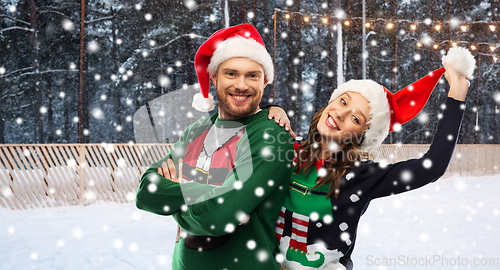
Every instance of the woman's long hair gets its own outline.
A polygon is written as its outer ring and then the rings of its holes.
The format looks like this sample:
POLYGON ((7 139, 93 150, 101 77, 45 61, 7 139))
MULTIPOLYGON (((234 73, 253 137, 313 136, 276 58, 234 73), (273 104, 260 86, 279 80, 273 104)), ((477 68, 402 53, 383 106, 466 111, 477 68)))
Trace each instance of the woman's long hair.
MULTIPOLYGON (((358 147, 362 140, 353 139, 351 143, 347 144, 344 149, 333 153, 330 152, 330 158, 325 159, 324 166, 327 171, 327 175, 317 182, 314 188, 323 185, 329 185, 329 191, 327 195, 329 197, 333 196, 337 199, 340 192, 340 180, 349 168, 352 168, 363 159, 367 157, 367 154, 360 151, 358 147)), ((322 114, 326 107, 326 106, 316 112, 314 115, 309 128, 308 139, 300 144, 295 171, 294 173, 297 174, 303 169, 306 176, 309 173, 310 169, 314 166, 316 161, 320 159, 321 151, 325 150, 320 148, 322 137, 318 131, 317 126, 322 114)))

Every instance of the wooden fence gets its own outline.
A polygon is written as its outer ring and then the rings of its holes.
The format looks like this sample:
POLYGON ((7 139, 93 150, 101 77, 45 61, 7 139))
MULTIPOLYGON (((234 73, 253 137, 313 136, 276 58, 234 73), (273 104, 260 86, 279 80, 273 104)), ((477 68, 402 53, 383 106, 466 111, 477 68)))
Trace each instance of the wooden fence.
MULTIPOLYGON (((53 207, 65 205, 87 204, 99 201, 131 202, 135 200, 135 193, 138 187, 140 175, 154 162, 165 156, 171 148, 171 144, 64 144, 52 145, 0 145, 0 207, 15 209, 25 209, 37 207, 53 207)), ((463 176, 474 176, 500 174, 500 145, 458 145, 450 165, 444 177, 456 174, 463 176)), ((375 160, 384 160, 389 163, 412 158, 417 158, 427 151, 429 145, 383 145, 376 151, 371 153, 375 160)))

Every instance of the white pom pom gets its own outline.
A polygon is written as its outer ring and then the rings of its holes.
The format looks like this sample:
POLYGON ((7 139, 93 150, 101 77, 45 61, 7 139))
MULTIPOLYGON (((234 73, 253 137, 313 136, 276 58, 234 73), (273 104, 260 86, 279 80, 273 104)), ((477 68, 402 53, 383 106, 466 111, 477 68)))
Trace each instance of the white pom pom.
POLYGON ((210 93, 208 98, 204 98, 202 94, 200 93, 198 93, 194 95, 193 100, 192 107, 193 107, 197 110, 203 112, 208 112, 214 109, 215 107, 213 97, 210 93))
POLYGON ((461 47, 452 47, 445 56, 442 57, 442 61, 448 63, 453 67, 458 70, 461 75, 466 78, 471 78, 472 75, 475 68, 475 64, 476 62, 470 51, 465 48, 461 47))

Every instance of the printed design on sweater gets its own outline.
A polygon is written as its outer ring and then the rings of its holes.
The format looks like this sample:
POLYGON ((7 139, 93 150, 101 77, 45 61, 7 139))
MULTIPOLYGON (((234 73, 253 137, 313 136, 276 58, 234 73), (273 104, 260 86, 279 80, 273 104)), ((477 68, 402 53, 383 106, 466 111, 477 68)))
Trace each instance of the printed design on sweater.
POLYGON ((280 254, 286 254, 284 260, 283 265, 289 269, 316 269, 322 267, 327 264, 336 266, 336 269, 344 269, 339 260, 344 254, 338 250, 330 250, 325 243, 318 241, 324 230, 331 230, 332 222, 319 219, 313 221, 310 217, 290 211, 284 207, 282 207, 276 228, 276 236, 279 243, 280 254))
POLYGON ((245 128, 231 129, 217 129, 213 126, 211 130, 206 130, 200 135, 192 140, 187 146, 184 156, 184 161, 183 175, 184 181, 189 182, 193 181, 205 184, 209 184, 215 186, 221 186, 225 178, 234 167, 236 152, 236 148, 238 143, 245 132, 245 128), (219 132, 214 132, 216 130, 219 132))

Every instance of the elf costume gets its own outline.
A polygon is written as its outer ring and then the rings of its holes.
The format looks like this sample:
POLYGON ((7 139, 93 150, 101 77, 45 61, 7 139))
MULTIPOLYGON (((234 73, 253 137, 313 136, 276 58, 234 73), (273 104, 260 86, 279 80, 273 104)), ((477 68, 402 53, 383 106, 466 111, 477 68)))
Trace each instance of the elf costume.
MULTIPOLYGON (((353 265, 350 257, 354 247, 359 219, 366 210, 371 200, 411 190, 435 181, 445 173, 455 147, 466 103, 448 97, 432 143, 427 153, 418 159, 413 159, 388 165, 371 161, 364 161, 358 166, 347 170, 340 182, 340 191, 337 198, 327 196, 330 186, 324 185, 314 188, 318 181, 326 175, 325 160, 318 160, 306 176, 303 170, 292 174, 288 194, 282 207, 276 228, 276 237, 279 242, 276 259, 280 264, 281 270, 290 269, 352 269, 353 265)), ((340 86, 332 95, 330 101, 335 100, 347 91, 358 92, 370 102, 370 125, 359 148, 363 150, 374 149, 380 145, 389 132, 416 116, 425 105, 433 89, 445 70, 441 68, 393 95, 383 87, 372 81, 366 80, 350 81, 340 86)), ((469 52, 455 47, 443 60, 451 64, 466 77, 470 77, 475 62, 469 52), (466 62, 466 71, 457 64, 456 58, 448 59, 459 51, 457 58, 466 62)), ((295 143, 295 166, 299 145, 295 143)), ((343 152, 337 152, 335 159, 342 159, 343 152)))
MULTIPOLYGON (((161 215, 172 215, 183 231, 175 245, 172 261, 172 269, 279 269, 273 255, 276 244, 274 229, 287 189, 291 166, 285 155, 294 151, 290 134, 273 121, 268 119, 268 110, 261 110, 255 114, 235 120, 221 120, 216 113, 209 118, 200 119, 185 130, 182 135, 167 156, 155 163, 142 175, 136 202, 138 208, 161 215), (178 172, 178 158, 183 158, 182 184, 171 181, 156 173, 164 160, 172 159, 178 172)), ((196 96, 193 105, 196 109, 207 110, 213 108, 213 101, 208 94, 210 76, 222 61, 235 57, 245 57, 262 64, 267 81, 272 81, 272 62, 257 31, 251 25, 241 25, 221 30, 212 35, 200 48, 195 58, 195 64, 202 94, 196 96)))

